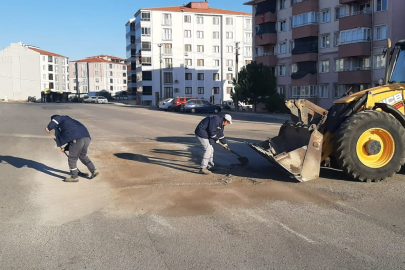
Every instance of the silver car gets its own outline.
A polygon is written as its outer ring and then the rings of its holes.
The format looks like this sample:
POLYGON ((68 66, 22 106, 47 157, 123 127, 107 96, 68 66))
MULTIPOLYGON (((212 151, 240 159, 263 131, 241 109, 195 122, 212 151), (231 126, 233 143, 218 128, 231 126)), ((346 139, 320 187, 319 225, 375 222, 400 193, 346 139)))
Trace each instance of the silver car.
POLYGON ((95 103, 101 104, 105 103, 103 104, 108 104, 108 102, 107 98, 106 98, 102 96, 96 96, 95 99, 95 103))

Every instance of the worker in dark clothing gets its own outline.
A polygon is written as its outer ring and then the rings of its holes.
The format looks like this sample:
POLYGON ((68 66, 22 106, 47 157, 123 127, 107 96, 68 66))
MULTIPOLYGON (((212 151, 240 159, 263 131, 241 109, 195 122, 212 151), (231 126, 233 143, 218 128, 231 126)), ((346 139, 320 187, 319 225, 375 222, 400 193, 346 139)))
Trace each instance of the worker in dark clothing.
POLYGON ((210 170, 214 168, 214 164, 213 160, 214 150, 211 144, 211 140, 217 143, 221 142, 223 145, 227 146, 226 141, 224 134, 224 127, 232 123, 232 118, 230 114, 226 114, 222 117, 216 116, 210 116, 203 119, 197 126, 195 131, 195 135, 202 145, 205 151, 203 157, 199 173, 204 174, 210 174, 211 172, 210 170))
POLYGON ((53 115, 45 131, 49 133, 55 128, 56 142, 58 147, 61 147, 61 152, 69 151, 68 162, 71 174, 71 177, 65 179, 65 182, 79 182, 78 175, 77 161, 78 159, 88 168, 91 173, 91 178, 96 177, 99 173, 90 159, 87 154, 88 149, 91 140, 90 135, 86 127, 78 121, 67 116, 53 115))

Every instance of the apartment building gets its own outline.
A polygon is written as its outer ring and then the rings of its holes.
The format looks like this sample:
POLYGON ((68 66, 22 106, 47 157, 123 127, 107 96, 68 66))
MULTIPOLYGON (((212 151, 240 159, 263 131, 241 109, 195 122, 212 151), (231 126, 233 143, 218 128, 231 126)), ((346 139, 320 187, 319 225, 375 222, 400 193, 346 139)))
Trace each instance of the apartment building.
POLYGON ((29 96, 35 96, 37 100, 46 98, 48 102, 62 101, 66 101, 70 92, 69 88, 68 59, 66 56, 43 50, 38 47, 31 45, 26 45, 21 42, 14 43, 0 51, 0 99, 16 100, 27 101, 29 96))
POLYGON ((329 108, 334 101, 348 91, 355 92, 376 86, 380 78, 384 78, 385 60, 383 52, 388 37, 394 42, 405 38, 405 32, 402 27, 405 23, 405 17, 402 13, 405 9, 405 1, 401 0, 257 0, 244 3, 253 7, 255 61, 271 66, 278 78, 278 91, 288 98, 305 98, 325 108, 329 108))
POLYGON ((137 11, 134 18, 126 24, 128 78, 129 92, 136 93, 138 102, 145 105, 155 104, 161 99, 179 96, 189 96, 208 99, 217 104, 224 100, 229 100, 233 87, 232 81, 237 71, 252 61, 252 14, 212 8, 206 2, 192 2, 183 6, 154 8, 142 8, 137 11))
POLYGON ((83 59, 69 62, 69 66, 70 84, 72 88, 72 92, 80 96, 85 95, 93 96, 101 92, 109 93, 113 96, 118 95, 127 90, 127 67, 124 59, 118 57, 106 55, 96 55, 98 56, 93 56, 83 59))

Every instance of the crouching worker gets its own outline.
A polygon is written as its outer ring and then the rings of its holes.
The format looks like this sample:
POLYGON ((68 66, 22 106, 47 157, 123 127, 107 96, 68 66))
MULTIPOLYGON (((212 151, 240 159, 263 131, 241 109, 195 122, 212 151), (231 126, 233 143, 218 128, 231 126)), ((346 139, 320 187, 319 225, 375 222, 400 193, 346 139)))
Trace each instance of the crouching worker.
POLYGON ((211 140, 217 143, 221 142, 223 145, 227 146, 224 134, 224 127, 232 123, 232 118, 230 114, 226 114, 222 117, 216 116, 211 116, 207 117, 200 122, 196 128, 195 135, 202 145, 205 151, 203 157, 199 173, 204 174, 210 174, 211 172, 210 170, 214 168, 214 160, 213 162, 214 149, 211 144, 211 140))
POLYGON ((56 142, 58 147, 61 147, 61 152, 69 151, 68 162, 71 174, 71 177, 65 179, 65 182, 79 182, 78 175, 77 160, 79 159, 88 169, 91 173, 91 178, 96 177, 99 173, 90 159, 87 154, 88 149, 91 140, 90 135, 86 127, 78 121, 67 116, 53 115, 50 122, 45 130, 49 133, 55 128, 56 142))

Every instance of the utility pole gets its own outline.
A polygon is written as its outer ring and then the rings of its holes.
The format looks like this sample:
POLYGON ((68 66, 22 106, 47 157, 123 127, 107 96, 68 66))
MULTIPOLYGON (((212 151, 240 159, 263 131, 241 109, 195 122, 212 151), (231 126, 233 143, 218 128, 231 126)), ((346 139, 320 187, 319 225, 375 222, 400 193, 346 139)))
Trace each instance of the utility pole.
MULTIPOLYGON (((238 82, 238 75, 239 67, 238 69, 239 63, 239 43, 241 42, 236 42, 236 47, 235 54, 236 58, 235 65, 235 78, 237 84, 238 82)), ((239 111, 239 106, 236 94, 235 96, 235 110, 238 111, 239 111)), ((236 93, 235 89, 234 88, 235 95, 236 93)))
POLYGON ((160 55, 160 89, 159 100, 155 100, 156 104, 158 104, 160 99, 162 99, 162 61, 163 63, 162 58, 162 45, 161 43, 159 44, 158 45, 160 52, 159 51, 160 55))

